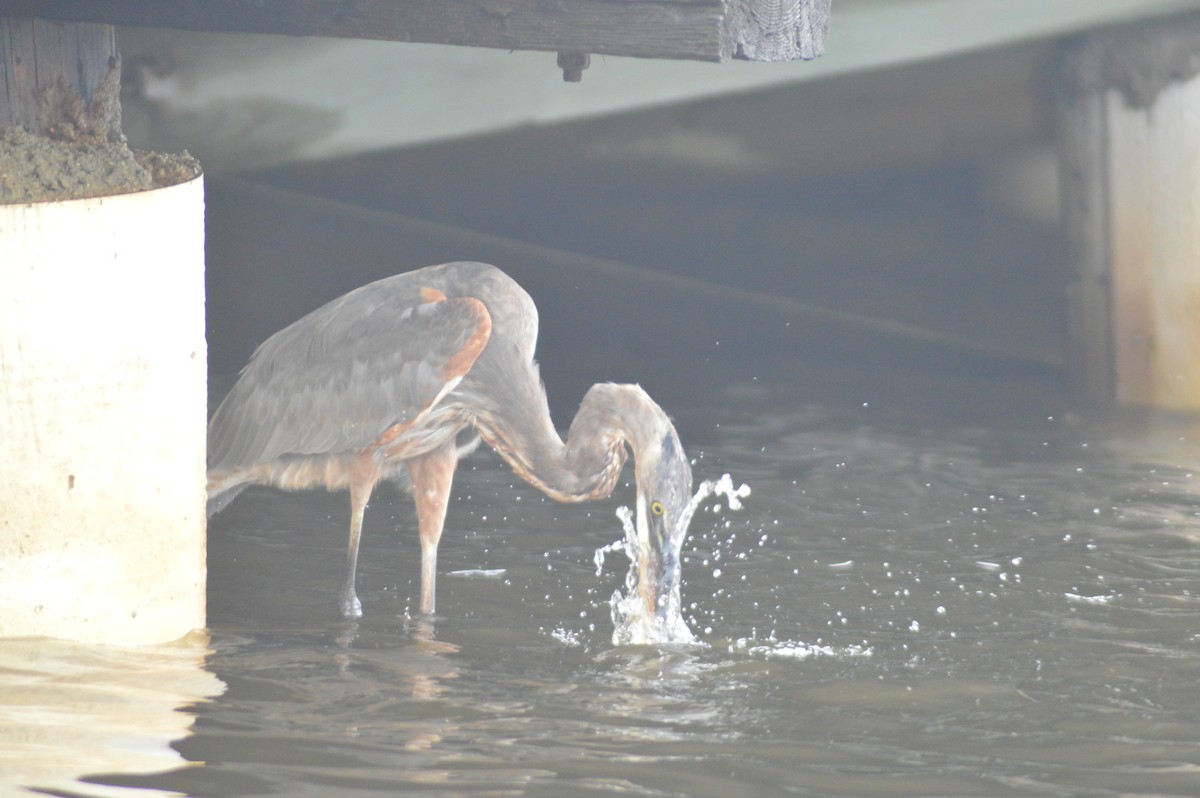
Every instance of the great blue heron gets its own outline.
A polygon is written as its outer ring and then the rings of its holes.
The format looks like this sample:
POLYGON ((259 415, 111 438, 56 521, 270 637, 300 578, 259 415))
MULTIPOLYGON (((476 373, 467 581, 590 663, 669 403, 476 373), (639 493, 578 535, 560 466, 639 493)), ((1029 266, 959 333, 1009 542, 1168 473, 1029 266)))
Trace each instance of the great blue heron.
POLYGON ((354 585, 363 514, 375 484, 389 477, 409 485, 415 501, 422 555, 421 612, 434 613, 437 550, 458 458, 482 438, 523 478, 557 501, 574 502, 609 496, 617 483, 630 447, 635 458, 637 527, 644 540, 638 564, 640 589, 651 615, 662 613, 678 566, 674 548, 667 542, 692 494, 692 472, 672 423, 659 406, 637 385, 596 384, 587 392, 564 442, 553 426, 534 354, 538 327, 537 309, 528 294, 501 270, 483 263, 454 262, 389 277, 359 288, 319 308, 270 337, 256 351, 208 425, 208 515, 218 511, 251 483, 293 490, 318 487, 349 490, 351 509, 345 582, 340 595, 340 610, 348 618, 363 613, 354 585))

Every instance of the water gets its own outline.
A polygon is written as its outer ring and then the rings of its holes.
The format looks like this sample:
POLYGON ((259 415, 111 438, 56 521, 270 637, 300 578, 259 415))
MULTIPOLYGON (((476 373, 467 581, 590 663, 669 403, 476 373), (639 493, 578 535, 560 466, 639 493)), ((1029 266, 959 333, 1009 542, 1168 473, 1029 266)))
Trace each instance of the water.
POLYGON ((438 618, 414 618, 420 571, 408 497, 381 489, 367 513, 359 584, 366 617, 349 623, 335 615, 348 507, 344 494, 248 492, 212 523, 210 534, 210 636, 189 668, 200 684, 178 687, 180 656, 158 651, 136 657, 56 648, 60 669, 33 668, 21 641, 0 643, 5 784, 42 785, 58 795, 650 795, 1037 796, 1196 795, 1200 790, 1200 525, 1194 428, 1187 422, 1150 431, 1083 422, 986 384, 900 397, 876 387, 811 401, 784 387, 747 382, 706 393, 703 408, 668 399, 700 479, 731 473, 754 489, 739 512, 711 498, 698 507, 682 550, 681 610, 696 645, 614 646, 610 598, 625 582, 616 557, 596 576, 594 552, 621 534, 614 508, 633 499, 629 484, 612 501, 567 507, 544 499, 491 457, 474 457, 461 468, 441 550, 438 618), (72 741, 97 715, 81 708, 135 701, 175 727, 106 712, 107 744, 90 741, 84 758, 72 741), (90 675, 65 697, 29 688, 33 680, 81 669, 90 675), (15 766, 36 750, 40 770, 15 766))

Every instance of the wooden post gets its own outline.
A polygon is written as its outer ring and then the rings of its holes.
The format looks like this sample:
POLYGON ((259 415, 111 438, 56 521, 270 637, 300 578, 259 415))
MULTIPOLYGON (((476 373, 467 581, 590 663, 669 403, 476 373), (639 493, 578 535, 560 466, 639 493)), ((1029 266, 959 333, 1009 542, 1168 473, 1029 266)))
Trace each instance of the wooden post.
POLYGON ((0 128, 19 126, 30 132, 61 138, 109 140, 120 136, 119 57, 114 26, 102 24, 65 23, 23 18, 0 17, 0 128))
POLYGON ((1060 146, 1070 282, 1068 297, 1073 385, 1081 405, 1098 408, 1112 403, 1191 411, 1200 410, 1200 45, 1200 16, 1194 15, 1089 37, 1072 45, 1061 64, 1060 146))

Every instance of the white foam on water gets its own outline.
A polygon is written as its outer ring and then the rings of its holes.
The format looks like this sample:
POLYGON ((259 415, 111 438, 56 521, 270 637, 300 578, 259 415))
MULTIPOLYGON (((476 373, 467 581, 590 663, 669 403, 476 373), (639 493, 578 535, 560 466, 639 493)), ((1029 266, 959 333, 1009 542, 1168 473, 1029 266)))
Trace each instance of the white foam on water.
POLYGON ((829 657, 844 658, 873 656, 873 648, 865 643, 845 646, 832 646, 820 644, 809 644, 802 641, 774 641, 764 644, 742 638, 730 644, 730 652, 739 652, 761 657, 804 660, 817 657, 829 657))
POLYGON ((584 646, 579 632, 570 630, 560 626, 549 632, 552 638, 565 645, 578 648, 584 646))
POLYGON ((446 575, 451 576, 473 578, 499 578, 505 575, 506 570, 502 568, 498 569, 464 569, 451 571, 446 575))
MULTIPOLYGON (((637 563, 649 553, 642 552, 643 541, 648 540, 648 535, 639 535, 632 511, 624 505, 616 510, 623 527, 624 538, 597 549, 594 558, 598 576, 602 571, 606 555, 619 550, 629 558, 630 564, 623 589, 616 590, 609 602, 614 626, 613 645, 699 644, 683 617, 680 596, 681 570, 679 565, 671 576, 671 588, 662 613, 657 615, 648 612, 639 592, 637 563)), ((680 562, 679 556, 693 515, 704 499, 711 495, 725 496, 727 504, 732 511, 742 508, 741 499, 751 494, 747 484, 734 488, 730 474, 724 474, 719 480, 702 482, 681 514, 669 540, 674 550, 676 563, 680 562)))
POLYGON ((1064 594, 1068 601, 1087 604, 1104 605, 1109 604, 1116 596, 1111 594, 1101 595, 1086 595, 1068 592, 1064 594))

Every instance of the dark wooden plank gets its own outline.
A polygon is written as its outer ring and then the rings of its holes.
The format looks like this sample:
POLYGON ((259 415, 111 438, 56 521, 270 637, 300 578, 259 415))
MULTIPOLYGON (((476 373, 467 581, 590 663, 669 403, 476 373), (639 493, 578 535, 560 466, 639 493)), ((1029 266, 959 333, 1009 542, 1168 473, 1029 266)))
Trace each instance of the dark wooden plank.
POLYGON ((0 15, 191 30, 338 37, 657 58, 723 61, 736 57, 758 60, 784 60, 815 57, 822 52, 830 0, 527 0, 254 0, 0 0, 0 15))

